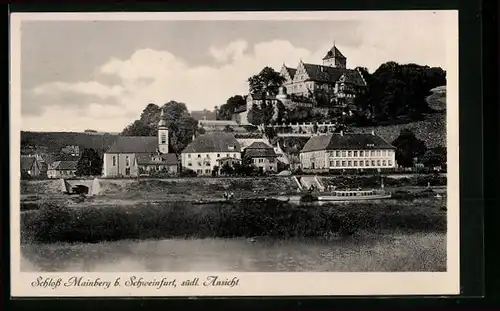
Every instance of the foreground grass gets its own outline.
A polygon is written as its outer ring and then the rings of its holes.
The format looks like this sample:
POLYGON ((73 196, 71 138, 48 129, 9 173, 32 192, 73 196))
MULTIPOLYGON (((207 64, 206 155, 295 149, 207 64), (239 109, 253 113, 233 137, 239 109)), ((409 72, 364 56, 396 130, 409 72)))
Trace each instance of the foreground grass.
POLYGON ((88 242, 111 241, 127 239, 159 239, 163 238, 190 237, 204 238, 209 237, 248 237, 263 236, 283 238, 312 237, 323 237, 333 234, 350 235, 360 230, 369 230, 373 232, 388 230, 397 230, 405 232, 446 232, 446 213, 440 209, 440 202, 430 199, 412 202, 356 203, 314 206, 291 205, 271 200, 245 200, 235 203, 196 205, 187 202, 141 203, 132 206, 126 205, 72 207, 53 203, 46 203, 38 210, 21 213, 21 238, 23 243, 35 242, 52 243, 60 241, 75 242, 88 242))
POLYGON ((341 238, 297 238, 283 239, 259 238, 254 243, 242 238, 226 239, 215 238, 203 239, 178 239, 137 241, 127 240, 115 242, 83 243, 26 244, 21 247, 21 270, 27 272, 150 272, 167 271, 178 272, 191 271, 287 272, 303 271, 314 272, 379 272, 446 271, 446 233, 405 233, 397 232, 378 234, 371 232, 361 231, 352 236, 341 238))

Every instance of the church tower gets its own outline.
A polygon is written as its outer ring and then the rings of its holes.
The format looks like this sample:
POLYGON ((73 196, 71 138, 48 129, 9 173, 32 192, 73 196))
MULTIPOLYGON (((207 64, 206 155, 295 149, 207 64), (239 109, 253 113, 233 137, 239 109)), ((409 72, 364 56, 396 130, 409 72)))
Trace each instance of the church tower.
POLYGON ((346 68, 346 58, 338 49, 335 45, 335 41, 332 48, 327 52, 327 53, 323 59, 323 65, 326 66, 340 68, 346 68))
POLYGON ((169 146, 168 148, 169 140, 168 129, 166 121, 164 119, 164 115, 163 108, 161 108, 160 120, 158 124, 158 149, 161 154, 165 154, 169 153, 169 146))

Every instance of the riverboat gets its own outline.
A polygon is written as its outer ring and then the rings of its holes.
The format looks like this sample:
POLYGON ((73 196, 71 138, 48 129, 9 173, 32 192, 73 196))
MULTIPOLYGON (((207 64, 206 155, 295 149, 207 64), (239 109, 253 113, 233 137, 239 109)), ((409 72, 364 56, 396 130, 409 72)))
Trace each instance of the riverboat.
POLYGON ((334 191, 328 192, 323 192, 318 194, 318 201, 351 201, 370 200, 374 200, 387 199, 391 198, 391 194, 383 190, 338 190, 334 191))

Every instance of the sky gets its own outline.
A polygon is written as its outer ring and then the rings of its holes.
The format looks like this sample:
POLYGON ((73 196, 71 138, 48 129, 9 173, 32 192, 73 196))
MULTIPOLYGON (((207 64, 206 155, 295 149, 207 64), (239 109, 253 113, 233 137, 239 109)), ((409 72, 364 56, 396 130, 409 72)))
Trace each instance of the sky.
POLYGON ((233 95, 245 95, 248 91, 247 79, 268 65, 278 71, 283 63, 294 68, 301 61, 320 64, 322 58, 334 43, 347 58, 347 68, 366 67, 372 72, 385 62, 392 61, 442 67, 446 70, 446 20, 440 11, 409 14, 394 12, 382 18, 368 19, 278 20, 138 20, 130 21, 84 20, 24 20, 21 24, 20 72, 21 76, 21 129, 35 131, 82 131, 89 128, 99 131, 119 132, 138 117, 148 103, 163 104, 171 100, 185 103, 189 110, 212 109, 223 104, 233 95))

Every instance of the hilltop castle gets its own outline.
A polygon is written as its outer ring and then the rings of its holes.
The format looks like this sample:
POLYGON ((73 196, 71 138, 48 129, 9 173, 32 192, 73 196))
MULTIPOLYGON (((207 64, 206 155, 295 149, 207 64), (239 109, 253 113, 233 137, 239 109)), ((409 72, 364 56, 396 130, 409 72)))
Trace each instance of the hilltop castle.
POLYGON ((347 69, 347 59, 334 44, 322 59, 322 64, 316 64, 304 63, 301 59, 296 68, 289 67, 283 64, 280 73, 286 80, 277 95, 270 94, 264 95, 249 94, 247 97, 247 105, 235 113, 234 120, 242 124, 249 124, 247 117, 250 110, 253 104, 261 105, 264 100, 275 105, 279 101, 283 103, 288 109, 297 106, 313 108, 318 105, 318 99, 320 99, 323 106, 332 107, 346 105, 359 94, 365 91, 367 85, 362 74, 358 70, 352 69, 347 69))

